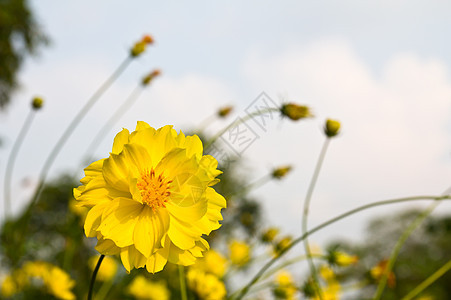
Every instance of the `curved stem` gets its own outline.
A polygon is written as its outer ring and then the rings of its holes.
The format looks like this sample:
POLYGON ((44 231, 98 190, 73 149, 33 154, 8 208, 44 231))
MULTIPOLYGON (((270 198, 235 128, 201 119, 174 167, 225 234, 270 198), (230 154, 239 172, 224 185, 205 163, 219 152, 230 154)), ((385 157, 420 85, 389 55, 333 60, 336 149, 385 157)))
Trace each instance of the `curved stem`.
POLYGON ((244 123, 252 118, 266 113, 280 111, 280 109, 278 108, 269 108, 267 109, 263 109, 253 113, 249 114, 242 118, 238 118, 227 126, 221 130, 209 140, 205 143, 204 148, 204 150, 208 149, 216 140, 226 132, 231 129, 239 125, 244 123))
POLYGON ((47 158, 41 170, 38 181, 38 186, 30 205, 32 207, 35 205, 39 198, 47 176, 48 172, 56 158, 59 153, 66 142, 80 122, 87 113, 98 100, 101 96, 114 82, 122 73, 130 63, 133 58, 130 56, 128 56, 111 75, 99 88, 91 97, 74 118, 71 122, 55 145, 51 152, 47 158))
POLYGON ((377 300, 381 299, 384 290, 388 279, 388 276, 393 268, 395 262, 397 258, 402 247, 408 238, 419 225, 423 222, 426 217, 430 215, 435 208, 441 203, 437 202, 431 205, 431 206, 418 216, 415 219, 402 234, 396 243, 393 249, 388 262, 381 279, 379 282, 375 295, 373 299, 377 300))
POLYGON ((104 139, 108 132, 123 115, 129 110, 139 97, 142 91, 142 84, 139 84, 126 99, 118 109, 114 113, 104 124, 98 132, 87 149, 85 155, 81 156, 84 158, 91 164, 93 158, 93 154, 98 146, 104 139))
MULTIPOLYGON (((326 138, 320 153, 316 167, 309 186, 304 203, 303 215, 302 220, 302 235, 305 235, 307 231, 307 223, 311 199, 321 168, 323 162, 325 157, 330 140, 329 138, 326 138)), ((313 281, 313 285, 320 299, 323 299, 316 268, 313 262, 310 248, 309 243, 307 237, 304 240, 304 247, 313 281)))
POLYGON ((11 185, 12 175, 16 158, 20 148, 27 133, 30 127, 35 115, 36 110, 31 109, 22 127, 12 148, 8 159, 5 173, 4 186, 4 206, 5 220, 11 212, 11 185))
POLYGON ((105 256, 106 255, 101 255, 99 258, 99 259, 93 272, 93 273, 90 284, 89 288, 88 297, 87 299, 89 300, 93 299, 92 298, 93 289, 96 277, 97 274, 101 264, 105 256))
POLYGON ((402 300, 408 300, 412 299, 437 280, 443 275, 451 269, 451 260, 449 261, 430 276, 419 285, 411 291, 404 297, 403 296, 402 300))
POLYGON ((186 287, 184 270, 184 266, 180 265, 178 265, 179 277, 180 284, 181 300, 187 300, 187 292, 186 287))
POLYGON ((279 256, 275 257, 270 261, 263 266, 251 280, 241 291, 237 297, 237 299, 242 299, 245 295, 251 286, 253 286, 272 265, 276 262, 286 253, 305 238, 322 229, 330 225, 347 217, 370 208, 391 204, 414 201, 432 200, 436 201, 443 200, 450 200, 451 196, 447 195, 448 196, 417 196, 411 197, 399 198, 388 200, 379 201, 360 206, 331 219, 315 227, 298 238, 293 241, 288 247, 281 251, 279 256))

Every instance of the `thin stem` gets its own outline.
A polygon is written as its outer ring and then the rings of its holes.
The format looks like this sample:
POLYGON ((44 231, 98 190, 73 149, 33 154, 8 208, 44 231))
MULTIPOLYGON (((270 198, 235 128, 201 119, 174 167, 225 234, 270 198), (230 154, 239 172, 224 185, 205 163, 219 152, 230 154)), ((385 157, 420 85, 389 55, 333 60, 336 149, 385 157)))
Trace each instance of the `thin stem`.
POLYGON ((267 109, 263 109, 253 113, 249 114, 242 118, 238 118, 227 126, 221 130, 209 140, 205 143, 204 148, 204 149, 208 149, 216 140, 226 132, 231 129, 237 126, 246 122, 254 117, 267 113, 279 111, 281 110, 278 108, 269 108, 267 109))
POLYGON ((88 297, 87 299, 89 300, 93 299, 92 298, 93 289, 96 277, 97 274, 101 264, 105 256, 106 255, 101 255, 99 258, 95 268, 93 272, 93 273, 90 284, 89 288, 88 297))
POLYGON ((71 122, 55 145, 49 156, 47 158, 40 173, 38 182, 38 186, 33 198, 31 202, 31 208, 35 205, 39 198, 43 188, 48 172, 56 158, 59 153, 66 142, 80 122, 87 113, 98 100, 101 96, 123 72, 133 59, 131 56, 128 56, 111 75, 99 88, 91 97, 74 118, 71 122))
POLYGON ((300 242, 307 237, 320 230, 330 225, 347 217, 370 208, 391 204, 414 201, 432 200, 436 201, 443 200, 450 200, 451 196, 447 195, 445 196, 417 196, 411 197, 399 198, 388 200, 379 201, 360 206, 356 208, 344 213, 321 224, 315 227, 298 238, 294 240, 289 246, 280 252, 279 256, 275 257, 263 266, 245 287, 240 292, 236 299, 241 299, 245 296, 247 292, 262 276, 266 271, 286 253, 292 248, 300 242))
POLYGON ((142 91, 143 91, 142 84, 137 85, 132 92, 110 118, 106 121, 102 127, 98 132, 88 147, 86 153, 82 156, 90 163, 92 163, 93 155, 96 149, 106 136, 109 131, 115 124, 133 105, 139 97, 142 91))
MULTIPOLYGON (((326 138, 320 153, 317 164, 314 171, 306 196, 304 203, 303 215, 302 220, 302 235, 305 235, 307 231, 307 224, 310 204, 314 189, 325 157, 330 140, 330 138, 326 138)), ((309 243, 307 237, 304 240, 304 246, 306 255, 313 281, 313 285, 320 299, 323 299, 316 268, 313 262, 310 248, 309 243)))
POLYGON ((6 168, 4 184, 4 206, 5 220, 11 212, 11 185, 12 175, 16 158, 20 148, 27 133, 30 127, 35 115, 35 109, 31 109, 22 127, 12 148, 9 156, 6 168))
POLYGON ((184 270, 184 266, 180 265, 178 265, 179 277, 180 285, 181 299, 183 300, 187 300, 187 292, 186 287, 184 270))
POLYGON ((388 276, 393 268, 395 262, 397 258, 402 247, 408 238, 419 225, 423 222, 426 217, 430 215, 435 208, 441 203, 437 202, 431 205, 431 206, 418 216, 415 219, 402 234, 395 245, 393 249, 388 262, 381 279, 379 282, 375 295, 373 299, 377 300, 381 299, 384 290, 388 279, 388 276))
POLYGON ((434 273, 430 276, 414 289, 408 293, 405 297, 402 298, 402 300, 409 300, 413 298, 419 294, 437 280, 447 272, 451 269, 451 260, 444 265, 434 273))

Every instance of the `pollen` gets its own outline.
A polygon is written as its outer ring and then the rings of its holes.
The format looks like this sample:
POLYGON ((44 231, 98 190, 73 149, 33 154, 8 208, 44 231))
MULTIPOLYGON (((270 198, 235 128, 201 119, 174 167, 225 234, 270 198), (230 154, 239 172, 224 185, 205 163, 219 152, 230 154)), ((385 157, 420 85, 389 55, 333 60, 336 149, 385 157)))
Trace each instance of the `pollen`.
POLYGON ((141 177, 138 181, 137 186, 141 193, 142 202, 152 208, 154 212, 161 207, 166 207, 165 204, 169 201, 170 193, 170 184, 173 180, 168 180, 161 174, 157 177, 153 168, 149 171, 144 171, 141 175, 141 177))

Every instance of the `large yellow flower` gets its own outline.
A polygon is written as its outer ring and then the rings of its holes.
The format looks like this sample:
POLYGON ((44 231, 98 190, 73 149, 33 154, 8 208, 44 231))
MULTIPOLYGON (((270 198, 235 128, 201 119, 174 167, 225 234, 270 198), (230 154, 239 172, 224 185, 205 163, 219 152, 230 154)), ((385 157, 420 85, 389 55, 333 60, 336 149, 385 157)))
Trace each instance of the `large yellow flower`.
POLYGON ((211 187, 219 181, 215 177, 222 173, 217 168, 217 161, 211 156, 203 154, 202 141, 196 136, 185 136, 182 132, 178 133, 170 126, 165 126, 157 130, 153 129, 146 122, 138 122, 136 129, 131 133, 125 128, 114 139, 113 149, 108 158, 94 162, 85 169, 85 176, 81 181, 82 185, 74 190, 74 196, 81 206, 90 208, 84 224, 85 234, 89 237, 98 237, 96 249, 101 253, 107 255, 120 255, 123 264, 127 271, 146 266, 147 270, 153 273, 162 270, 167 261, 183 265, 193 264, 197 257, 202 257, 202 252, 208 249, 210 245, 201 237, 222 226, 219 222, 222 218, 221 211, 226 205, 226 200, 211 187))

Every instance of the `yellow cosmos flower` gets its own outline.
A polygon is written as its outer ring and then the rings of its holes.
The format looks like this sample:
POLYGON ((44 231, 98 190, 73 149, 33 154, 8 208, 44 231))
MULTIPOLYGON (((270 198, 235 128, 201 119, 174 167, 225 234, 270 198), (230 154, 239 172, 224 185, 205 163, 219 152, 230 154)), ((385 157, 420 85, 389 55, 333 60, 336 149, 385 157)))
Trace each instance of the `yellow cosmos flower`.
POLYGON ((127 289, 127 293, 138 299, 155 300, 166 300, 170 299, 170 292, 166 285, 163 281, 158 282, 154 282, 147 279, 141 275, 137 275, 127 289))
POLYGON ((224 299, 226 295, 226 289, 224 283, 219 279, 215 275, 206 273, 199 269, 195 268, 191 268, 187 273, 187 277, 188 287, 195 292, 198 297, 202 300, 217 300, 224 299))
POLYGON ((286 271, 282 270, 277 275, 275 279, 275 287, 273 291, 274 296, 278 299, 282 299, 287 300, 295 299, 295 297, 297 290, 292 277, 291 274, 286 271))
POLYGON ((207 273, 215 274, 218 278, 222 278, 224 276, 227 266, 227 262, 226 258, 215 250, 212 249, 205 253, 204 257, 196 261, 192 268, 197 268, 207 273))
POLYGON ((250 258, 250 246, 246 243, 235 240, 229 244, 230 261, 231 259, 232 264, 234 264, 238 266, 243 266, 247 264, 249 262, 250 258))
POLYGON ((167 261, 177 264, 190 265, 194 263, 197 257, 202 257, 202 252, 209 249, 209 244, 201 237, 222 226, 219 222, 222 218, 221 209, 226 207, 226 200, 211 187, 219 181, 216 177, 222 172, 217 169, 217 161, 211 156, 203 154, 202 141, 196 136, 185 136, 182 132, 178 133, 169 125, 156 130, 144 122, 138 122, 135 130, 131 134, 126 128, 117 134, 114 140, 112 151, 108 158, 94 162, 85 169, 85 176, 81 181, 82 185, 74 190, 74 196, 81 206, 90 208, 84 224, 85 234, 89 237, 98 237, 96 249, 103 255, 120 255, 123 264, 128 272, 134 268, 146 267, 148 271, 153 273, 162 270, 167 261))
MULTIPOLYGON (((98 270, 97 276, 96 278, 101 281, 108 281, 112 279, 115 275, 117 271, 117 267, 118 267, 115 259, 111 257, 105 256, 100 267, 98 270)), ((89 259, 89 266, 93 272, 97 264, 97 262, 99 258, 98 256, 94 256, 89 259)))

